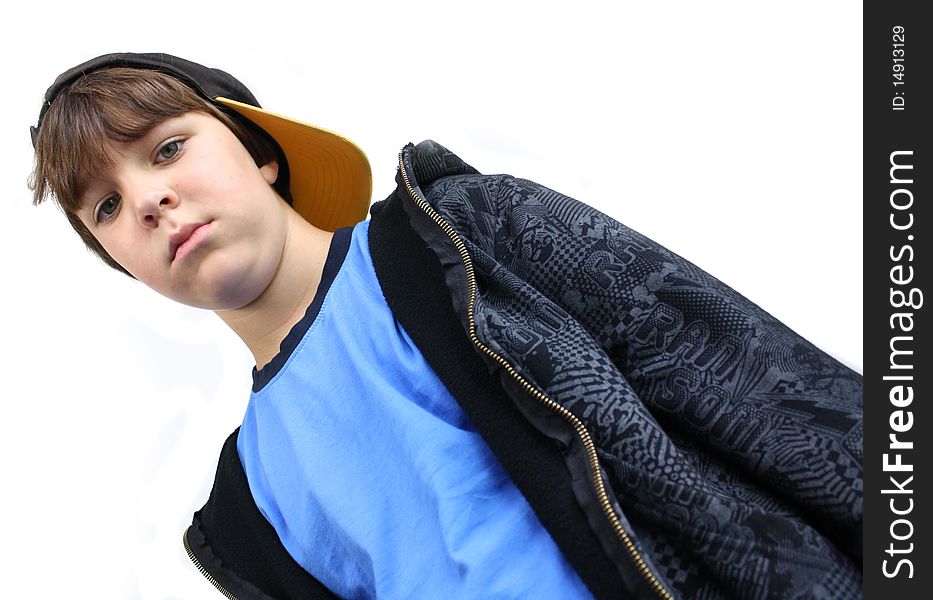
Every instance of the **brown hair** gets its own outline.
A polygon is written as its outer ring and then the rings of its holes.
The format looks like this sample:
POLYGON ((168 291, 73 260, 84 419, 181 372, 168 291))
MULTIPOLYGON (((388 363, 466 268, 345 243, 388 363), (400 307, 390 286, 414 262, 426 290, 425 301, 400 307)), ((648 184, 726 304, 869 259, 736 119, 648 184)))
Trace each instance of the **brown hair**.
POLYGON ((193 110, 214 116, 232 131, 260 167, 276 159, 279 163, 279 176, 275 185, 276 191, 289 202, 287 161, 271 137, 247 119, 224 111, 200 96, 180 79, 157 71, 133 68, 109 68, 92 72, 78 79, 59 93, 45 115, 35 141, 35 165, 30 181, 34 204, 39 204, 51 195, 55 198, 85 245, 111 267, 129 275, 103 248, 77 216, 83 187, 91 176, 113 165, 114 158, 108 149, 108 142, 130 142, 144 136, 162 121, 193 110))

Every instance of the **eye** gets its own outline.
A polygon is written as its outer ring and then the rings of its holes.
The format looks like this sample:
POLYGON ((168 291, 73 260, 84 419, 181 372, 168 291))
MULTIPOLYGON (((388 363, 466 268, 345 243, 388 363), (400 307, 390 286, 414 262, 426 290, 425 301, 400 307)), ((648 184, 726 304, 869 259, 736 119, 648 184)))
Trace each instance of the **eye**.
POLYGON ((95 209, 94 214, 95 221, 99 223, 110 220, 114 215, 119 207, 120 199, 118 196, 110 196, 99 203, 95 209))
POLYGON ((158 149, 156 159, 157 163, 168 161, 176 157, 182 150, 184 140, 177 139, 167 142, 158 149))

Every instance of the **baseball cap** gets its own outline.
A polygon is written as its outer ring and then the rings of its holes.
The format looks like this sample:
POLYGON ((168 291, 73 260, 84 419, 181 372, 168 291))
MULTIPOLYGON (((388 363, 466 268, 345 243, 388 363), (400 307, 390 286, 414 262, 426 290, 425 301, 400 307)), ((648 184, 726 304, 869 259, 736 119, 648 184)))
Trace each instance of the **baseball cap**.
POLYGON ((355 224, 365 218, 371 200, 372 186, 371 168, 364 152, 350 140, 331 131, 265 110, 245 85, 228 73, 164 53, 114 53, 96 57, 62 73, 47 90, 37 125, 31 128, 33 145, 46 112, 59 93, 71 83, 90 72, 109 67, 127 67, 157 70, 179 79, 208 101, 231 110, 252 122, 272 137, 279 146, 287 160, 293 208, 309 222, 319 228, 330 231, 355 224))

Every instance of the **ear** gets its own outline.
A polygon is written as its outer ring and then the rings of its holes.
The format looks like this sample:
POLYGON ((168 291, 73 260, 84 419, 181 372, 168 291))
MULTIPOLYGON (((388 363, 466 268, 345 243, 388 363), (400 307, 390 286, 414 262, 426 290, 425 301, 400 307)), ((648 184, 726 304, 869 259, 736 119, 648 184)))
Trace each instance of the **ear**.
POLYGON ((273 160, 259 168, 259 170, 269 185, 273 185, 276 181, 278 176, 279 168, 278 161, 273 160))

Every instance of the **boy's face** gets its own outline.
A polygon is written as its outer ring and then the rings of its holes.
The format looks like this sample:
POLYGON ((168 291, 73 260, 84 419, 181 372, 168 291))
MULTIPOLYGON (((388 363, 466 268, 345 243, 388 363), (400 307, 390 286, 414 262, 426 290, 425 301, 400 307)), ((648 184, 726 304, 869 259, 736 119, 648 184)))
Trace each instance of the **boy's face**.
POLYGON ((272 187, 277 175, 276 162, 258 168, 247 150, 223 123, 204 113, 192 111, 158 124, 146 136, 128 143, 111 143, 115 166, 90 178, 81 196, 82 206, 77 214, 107 252, 131 274, 161 294, 188 305, 215 310, 239 308, 254 300, 269 284, 281 258, 286 236, 286 206, 272 187))

